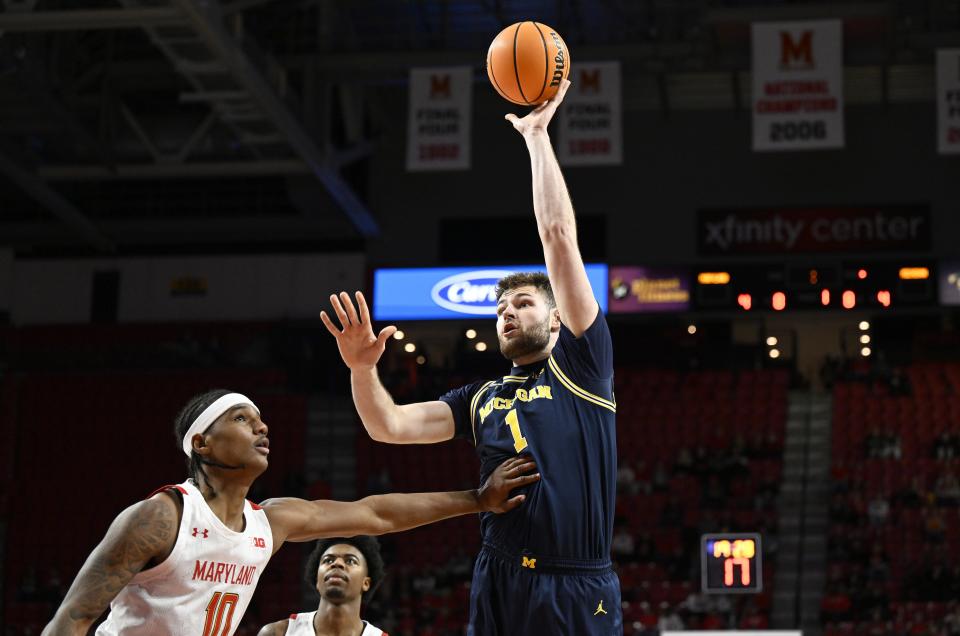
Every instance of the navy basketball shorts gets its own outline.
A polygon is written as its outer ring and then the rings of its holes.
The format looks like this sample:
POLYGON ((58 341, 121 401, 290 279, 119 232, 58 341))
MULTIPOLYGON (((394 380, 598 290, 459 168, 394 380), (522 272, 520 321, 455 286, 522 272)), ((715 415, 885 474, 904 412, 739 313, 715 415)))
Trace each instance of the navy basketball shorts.
POLYGON ((526 635, 565 636, 622 636, 623 630, 619 580, 609 561, 593 561, 539 558, 533 555, 515 556, 486 543, 476 559, 470 598, 470 617, 467 636, 522 636, 526 635))

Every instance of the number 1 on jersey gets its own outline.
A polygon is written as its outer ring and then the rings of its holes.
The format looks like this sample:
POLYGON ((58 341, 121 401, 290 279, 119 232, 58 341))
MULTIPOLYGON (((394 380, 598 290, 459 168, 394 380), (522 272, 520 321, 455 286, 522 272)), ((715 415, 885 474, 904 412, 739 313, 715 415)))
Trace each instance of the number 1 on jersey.
POLYGON ((519 419, 515 408, 507 413, 505 420, 506 424, 509 426, 514 442, 514 447, 517 453, 518 453, 528 446, 527 440, 523 436, 520 428, 519 419))

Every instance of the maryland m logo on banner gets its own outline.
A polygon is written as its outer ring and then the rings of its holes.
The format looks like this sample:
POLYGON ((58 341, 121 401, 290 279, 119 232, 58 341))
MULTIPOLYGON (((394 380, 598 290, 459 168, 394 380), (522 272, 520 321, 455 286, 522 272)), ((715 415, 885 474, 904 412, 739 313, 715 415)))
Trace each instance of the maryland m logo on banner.
POLYGON ((409 89, 409 109, 407 155, 407 171, 415 171, 468 169, 470 165, 472 71, 470 67, 424 68, 411 69, 409 89))
POLYGON ((753 148, 758 151, 838 148, 844 146, 842 50, 842 23, 838 20, 752 24, 753 120, 753 148))

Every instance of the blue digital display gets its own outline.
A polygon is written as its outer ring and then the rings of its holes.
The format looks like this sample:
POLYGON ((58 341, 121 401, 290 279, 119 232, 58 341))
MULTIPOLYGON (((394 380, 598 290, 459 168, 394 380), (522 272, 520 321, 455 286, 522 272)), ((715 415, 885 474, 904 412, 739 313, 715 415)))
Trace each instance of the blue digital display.
MULTIPOLYGON (((515 272, 546 272, 545 265, 508 265, 494 266, 431 268, 387 268, 374 270, 373 316, 375 320, 422 320, 492 318, 496 316, 495 285, 500 278, 515 272)), ((595 296, 603 312, 607 311, 608 268, 606 264, 586 264, 586 271, 595 296)))

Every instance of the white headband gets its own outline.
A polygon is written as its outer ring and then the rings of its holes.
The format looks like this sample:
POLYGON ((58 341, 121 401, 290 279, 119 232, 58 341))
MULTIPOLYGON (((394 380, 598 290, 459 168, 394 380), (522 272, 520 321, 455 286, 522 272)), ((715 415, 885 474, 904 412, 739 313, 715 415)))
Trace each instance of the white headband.
POLYGON ((229 409, 241 405, 248 405, 255 409, 259 415, 259 410, 249 398, 239 393, 229 393, 217 399, 202 412, 191 425, 183 438, 182 447, 185 454, 189 457, 192 451, 192 439, 194 435, 202 433, 218 418, 229 409))

